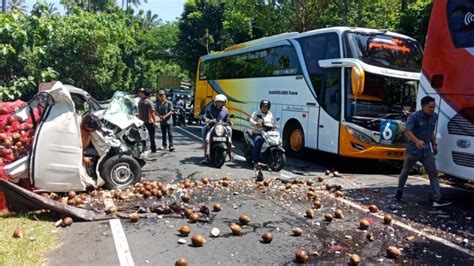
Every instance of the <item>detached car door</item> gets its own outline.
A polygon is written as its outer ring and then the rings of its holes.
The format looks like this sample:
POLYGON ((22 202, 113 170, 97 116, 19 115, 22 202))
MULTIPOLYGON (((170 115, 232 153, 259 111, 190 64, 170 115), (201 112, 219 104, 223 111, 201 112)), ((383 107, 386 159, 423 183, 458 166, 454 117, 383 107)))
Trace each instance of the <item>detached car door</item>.
POLYGON ((69 92, 60 86, 55 87, 47 92, 52 98, 54 102, 46 108, 45 112, 36 132, 33 146, 32 157, 30 161, 30 178, 35 187, 42 190, 57 192, 75 190, 84 190, 90 179, 87 175, 82 164, 83 153, 79 121, 75 111, 75 107, 69 92))

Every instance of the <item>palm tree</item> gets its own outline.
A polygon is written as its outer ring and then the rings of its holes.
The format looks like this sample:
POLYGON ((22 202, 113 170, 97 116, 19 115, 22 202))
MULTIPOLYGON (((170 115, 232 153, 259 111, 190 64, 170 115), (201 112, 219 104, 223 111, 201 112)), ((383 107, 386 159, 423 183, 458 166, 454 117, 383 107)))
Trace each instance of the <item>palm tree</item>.
MULTIPOLYGON (((126 2, 126 7, 129 8, 130 4, 132 4, 136 7, 137 7, 142 4, 140 3, 143 1, 139 0, 125 0, 126 2)), ((147 3, 147 0, 143 0, 144 3, 147 3)))
POLYGON ((9 9, 12 11, 17 11, 25 14, 27 7, 25 4, 25 0, 10 0, 9 3, 9 9))
POLYGON ((141 9, 138 15, 140 16, 140 17, 144 14, 144 15, 143 18, 143 27, 146 28, 151 28, 151 27, 159 22, 159 17, 157 14, 153 14, 149 9, 145 14, 143 12, 141 9))

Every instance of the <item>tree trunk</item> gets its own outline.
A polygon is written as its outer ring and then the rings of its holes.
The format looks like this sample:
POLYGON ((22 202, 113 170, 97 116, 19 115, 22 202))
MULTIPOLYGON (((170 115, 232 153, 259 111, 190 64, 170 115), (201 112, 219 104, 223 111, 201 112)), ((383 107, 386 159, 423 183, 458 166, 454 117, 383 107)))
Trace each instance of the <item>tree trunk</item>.
POLYGON ((7 0, 2 0, 2 12, 5 13, 6 13, 7 9, 7 0))

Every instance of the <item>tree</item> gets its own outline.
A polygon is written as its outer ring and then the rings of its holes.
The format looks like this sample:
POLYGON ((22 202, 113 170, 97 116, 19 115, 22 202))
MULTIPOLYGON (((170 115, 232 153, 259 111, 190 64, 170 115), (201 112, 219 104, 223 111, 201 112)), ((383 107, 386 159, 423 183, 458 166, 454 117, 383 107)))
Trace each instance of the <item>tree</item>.
POLYGON ((433 2, 430 0, 421 0, 423 1, 418 1, 409 5, 404 13, 401 14, 398 30, 402 33, 412 37, 418 40, 422 44, 424 44, 428 28, 431 11, 433 2))
POLYGON ((22 13, 25 13, 26 11, 27 6, 26 8, 25 0, 10 0, 9 3, 9 9, 10 11, 14 11, 22 13))

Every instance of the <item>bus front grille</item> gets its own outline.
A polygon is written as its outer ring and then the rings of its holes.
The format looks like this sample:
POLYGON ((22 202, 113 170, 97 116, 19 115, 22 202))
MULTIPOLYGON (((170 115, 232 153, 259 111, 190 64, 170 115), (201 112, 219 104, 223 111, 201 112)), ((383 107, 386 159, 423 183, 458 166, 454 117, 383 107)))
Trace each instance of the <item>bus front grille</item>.
POLYGON ((467 108, 462 110, 453 117, 448 123, 448 130, 449 134, 456 135, 470 136, 474 137, 474 108, 467 108))
POLYGON ((452 153, 453 161, 458 165, 469 167, 473 167, 474 169, 474 154, 465 153, 459 152, 455 152, 453 151, 452 153))

